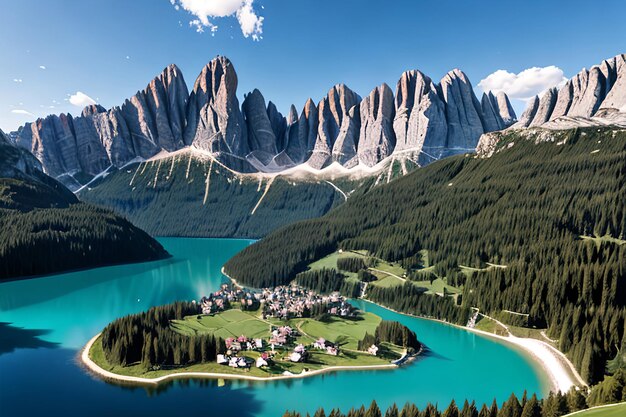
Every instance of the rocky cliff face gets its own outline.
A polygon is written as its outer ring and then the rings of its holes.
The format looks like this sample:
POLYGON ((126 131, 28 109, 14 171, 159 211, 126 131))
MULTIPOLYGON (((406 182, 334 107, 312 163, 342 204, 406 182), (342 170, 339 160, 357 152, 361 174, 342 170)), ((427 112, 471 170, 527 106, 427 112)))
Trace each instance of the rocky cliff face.
POLYGON ((590 70, 584 69, 565 83, 559 90, 551 89, 540 98, 536 97, 530 102, 519 123, 514 127, 545 127, 549 128, 572 127, 579 125, 605 124, 602 118, 613 121, 617 120, 615 113, 626 113, 626 55, 622 54, 604 61, 598 66, 594 66, 590 70))
POLYGON ((534 126, 540 125, 548 121, 555 107, 558 95, 558 90, 555 88, 551 88, 542 96, 537 105, 537 108, 533 118, 529 125, 534 126))
POLYGON ((348 160, 355 156, 349 154, 350 143, 354 143, 356 153, 356 143, 358 143, 358 133, 350 126, 358 122, 353 119, 357 113, 349 111, 360 102, 360 97, 345 85, 341 84, 333 87, 318 105, 318 128, 317 135, 311 156, 306 163, 319 170, 331 162, 333 153, 338 157, 348 160))
POLYGON ((396 146, 394 151, 399 154, 418 155, 423 152, 430 154, 446 147, 447 130, 446 105, 437 91, 437 87, 429 78, 418 70, 404 72, 397 84, 395 102, 396 110, 393 125, 396 138, 396 146))
POLYGON ((46 173, 60 180, 71 189, 75 190, 84 182, 83 177, 95 176, 112 165, 119 167, 136 158, 149 158, 162 150, 173 151, 184 147, 183 134, 186 123, 186 111, 188 96, 187 88, 182 75, 176 66, 170 65, 144 89, 128 100, 120 107, 115 107, 107 111, 101 105, 87 106, 79 117, 73 117, 69 114, 53 115, 26 125, 18 131, 17 144, 29 150, 41 161, 46 173))
POLYGON ((187 111, 187 127, 185 131, 185 144, 194 146, 199 149, 214 153, 217 159, 236 170, 247 172, 253 170, 245 158, 249 151, 247 136, 247 131, 236 94, 238 79, 232 64, 226 57, 217 57, 204 67, 197 79, 189 98, 189 103, 187 111))
POLYGON ((0 129, 0 159, 2 162, 0 165, 0 178, 26 179, 27 178, 37 178, 45 176, 43 173, 42 166, 38 159, 34 157, 31 153, 15 145, 4 132, 0 129))
MULTIPOLYGON (((87 106, 78 117, 64 114, 51 116, 26 125, 16 133, 16 142, 33 153, 42 163, 45 172, 61 180, 74 190, 111 166, 120 167, 136 159, 145 160, 160 152, 171 152, 189 146, 205 151, 228 168, 240 172, 278 172, 303 163, 319 170, 335 162, 349 169, 357 165, 374 166, 389 156, 411 159, 419 165, 454 153, 472 151, 482 133, 507 127, 516 117, 505 94, 488 94, 479 103, 466 76, 459 70, 451 71, 437 84, 419 71, 406 71, 398 81, 395 94, 386 84, 377 87, 364 99, 343 84, 334 86, 317 105, 309 98, 299 115, 294 105, 285 118, 257 89, 246 95, 240 107, 237 95, 238 78, 232 63, 226 57, 217 57, 204 67, 189 93, 182 74, 175 65, 170 65, 146 87, 117 107, 107 110, 99 105, 87 106)), ((618 60, 614 60, 595 76, 617 85, 625 81, 617 75, 618 60)), ((592 102, 593 91, 583 90, 575 108, 597 108, 592 102)))
POLYGON ((394 96, 392 91, 387 84, 383 84, 375 89, 360 104, 360 120, 361 126, 358 145, 358 158, 360 162, 368 166, 372 166, 388 156, 392 153, 396 143, 395 133, 393 129, 393 123, 395 115, 395 109, 394 96))
POLYGON ((151 81, 147 87, 128 100, 122 105, 121 111, 133 139, 136 156, 145 158, 154 155, 162 149, 169 151, 180 149, 183 145, 183 133, 186 122, 185 114, 188 97, 187 87, 181 73, 175 65, 170 65, 156 78, 151 81))
POLYGON ((446 145, 448 149, 459 151, 473 151, 479 138, 485 131, 483 124, 481 106, 474 94, 470 83, 466 76, 462 71, 456 69, 451 71, 441 80, 440 87, 443 98, 446 103, 446 114, 448 126, 446 145))

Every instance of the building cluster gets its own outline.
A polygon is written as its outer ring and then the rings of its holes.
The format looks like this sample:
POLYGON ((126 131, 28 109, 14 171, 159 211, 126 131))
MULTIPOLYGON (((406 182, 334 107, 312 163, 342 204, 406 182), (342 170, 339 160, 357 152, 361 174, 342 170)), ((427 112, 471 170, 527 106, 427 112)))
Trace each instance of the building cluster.
MULTIPOLYGON (((239 302, 245 309, 254 310, 263 307, 262 313, 263 319, 272 318, 284 320, 315 315, 326 314, 344 317, 355 317, 359 311, 350 304, 337 292, 326 295, 321 295, 315 292, 296 285, 283 286, 253 292, 224 284, 219 290, 201 299, 199 303, 203 314, 215 314, 230 308, 233 302, 239 302)), ((244 335, 236 338, 232 337, 225 340, 226 352, 217 356, 217 363, 235 368, 241 368, 248 369, 254 364, 253 360, 237 354, 244 351, 257 351, 261 353, 256 362, 256 366, 260 368, 271 365, 275 354, 275 347, 285 348, 296 345, 290 353, 284 359, 293 362, 304 362, 310 355, 306 347, 302 344, 295 345, 296 339, 299 335, 298 331, 289 326, 284 326, 272 326, 269 339, 255 338, 249 338, 244 335)), ((308 348, 324 351, 328 354, 335 356, 339 354, 339 346, 320 337, 308 348)))
POLYGON ((264 289, 259 295, 259 299, 263 304, 263 318, 271 317, 286 320, 299 317, 305 317, 311 314, 312 311, 319 309, 321 313, 326 313, 343 317, 352 317, 356 315, 356 309, 345 300, 346 299, 337 292, 326 295, 322 295, 315 292, 296 285, 280 286, 271 289, 264 289))
POLYGON ((316 349, 320 350, 324 350, 329 354, 334 356, 338 356, 339 350, 338 346, 331 342, 327 341, 323 338, 320 338, 313 343, 313 348, 316 349))
POLYGON ((227 284, 223 284, 219 290, 201 298, 200 303, 202 314, 213 314, 221 312, 228 309, 233 302, 240 302, 245 307, 250 310, 253 310, 259 303, 259 295, 250 291, 232 287, 227 284))

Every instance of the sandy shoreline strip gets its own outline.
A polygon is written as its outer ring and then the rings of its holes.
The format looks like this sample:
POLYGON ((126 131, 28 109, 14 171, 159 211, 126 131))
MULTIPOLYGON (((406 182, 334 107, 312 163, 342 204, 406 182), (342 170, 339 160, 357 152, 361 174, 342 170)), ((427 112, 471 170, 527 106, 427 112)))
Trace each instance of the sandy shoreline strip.
POLYGON ((414 318, 434 321, 451 326, 508 344, 521 351, 529 357, 543 370, 544 374, 548 377, 551 391, 555 391, 567 392, 572 386, 587 387, 587 385, 581 377, 573 365, 565 355, 557 349, 547 343, 537 339, 529 338, 522 338, 511 335, 507 337, 502 336, 476 329, 447 322, 442 320, 431 318, 418 316, 407 313, 397 311, 363 298, 363 301, 370 303, 405 316, 414 318))
POLYGON ((331 372, 345 371, 389 370, 398 368, 396 364, 374 365, 348 366, 330 366, 322 369, 303 372, 299 374, 261 377, 246 375, 228 374, 204 372, 186 372, 174 373, 155 378, 147 378, 121 375, 105 370, 90 359, 89 353, 93 344, 101 334, 99 333, 89 340, 83 349, 80 356, 81 361, 89 370, 105 380, 118 381, 130 383, 155 385, 168 380, 190 378, 243 380, 265 382, 271 381, 304 378, 331 372))

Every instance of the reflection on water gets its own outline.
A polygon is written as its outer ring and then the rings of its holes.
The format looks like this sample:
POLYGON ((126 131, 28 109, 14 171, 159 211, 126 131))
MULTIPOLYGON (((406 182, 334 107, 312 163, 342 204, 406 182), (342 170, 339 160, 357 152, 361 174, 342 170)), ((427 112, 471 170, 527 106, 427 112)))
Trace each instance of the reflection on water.
POLYGON ((33 329, 28 329, 12 326, 11 323, 4 323, 0 322, 0 355, 12 352, 19 349, 53 348, 58 346, 58 344, 45 341, 39 337, 49 333, 49 330, 33 329))
POLYGON ((382 407, 412 401, 423 407, 427 402, 446 404, 453 398, 461 401, 466 398, 490 403, 493 398, 506 399, 512 391, 519 395, 524 391, 545 393, 545 389, 534 370, 519 353, 474 334, 435 322, 402 316, 366 302, 356 301, 360 308, 380 315, 383 319, 400 321, 416 332, 419 338, 431 350, 423 358, 397 370, 330 373, 309 378, 267 382, 200 380, 177 380, 154 387, 121 386, 101 381, 84 371, 76 361, 78 350, 108 323, 118 317, 177 300, 197 299, 218 288, 225 279, 220 272, 221 267, 230 257, 251 243, 242 240, 181 239, 169 238, 160 240, 174 257, 165 261, 103 268, 0 284, 0 322, 9 323, 0 326, 0 340, 4 341, 0 357, 0 414, 4 417, 42 415, 85 416, 169 416, 187 413, 223 416, 281 416, 288 409, 313 414, 318 407, 347 409, 369 403, 374 397, 382 407))

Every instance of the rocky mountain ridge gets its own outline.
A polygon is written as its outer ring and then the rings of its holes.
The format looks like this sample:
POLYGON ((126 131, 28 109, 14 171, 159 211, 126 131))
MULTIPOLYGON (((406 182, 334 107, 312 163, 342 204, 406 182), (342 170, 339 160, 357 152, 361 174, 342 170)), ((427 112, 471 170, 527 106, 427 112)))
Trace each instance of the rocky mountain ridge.
POLYGON ((479 102, 466 75, 458 69, 451 71, 437 84, 419 71, 406 71, 398 81, 395 94, 387 84, 377 87, 364 99, 343 84, 334 86, 317 105, 309 98, 299 114, 293 105, 284 117, 271 101, 267 102, 260 91, 255 90, 245 96, 241 106, 237 97, 237 75, 231 62, 226 57, 217 57, 205 66, 189 92, 181 71, 171 64, 143 90, 138 92, 121 106, 107 110, 98 105, 88 106, 78 118, 68 114, 52 115, 21 127, 14 135, 18 145, 29 150, 40 160, 45 171, 75 190, 109 167, 119 168, 133 161, 149 159, 161 151, 171 152, 190 146, 212 153, 216 159, 231 169, 240 173, 277 172, 305 163, 317 170, 335 163, 350 168, 360 165, 371 167, 391 156, 411 159, 415 164, 422 165, 445 156, 474 150, 481 134, 510 125, 516 118, 506 95, 487 94, 479 102))
POLYGON ((532 99, 518 122, 514 124, 512 128, 540 127, 550 129, 565 129, 574 127, 613 124, 626 126, 626 54, 621 54, 604 61, 588 70, 584 69, 565 83, 560 89, 552 88, 545 92, 541 97, 537 96, 532 99))

